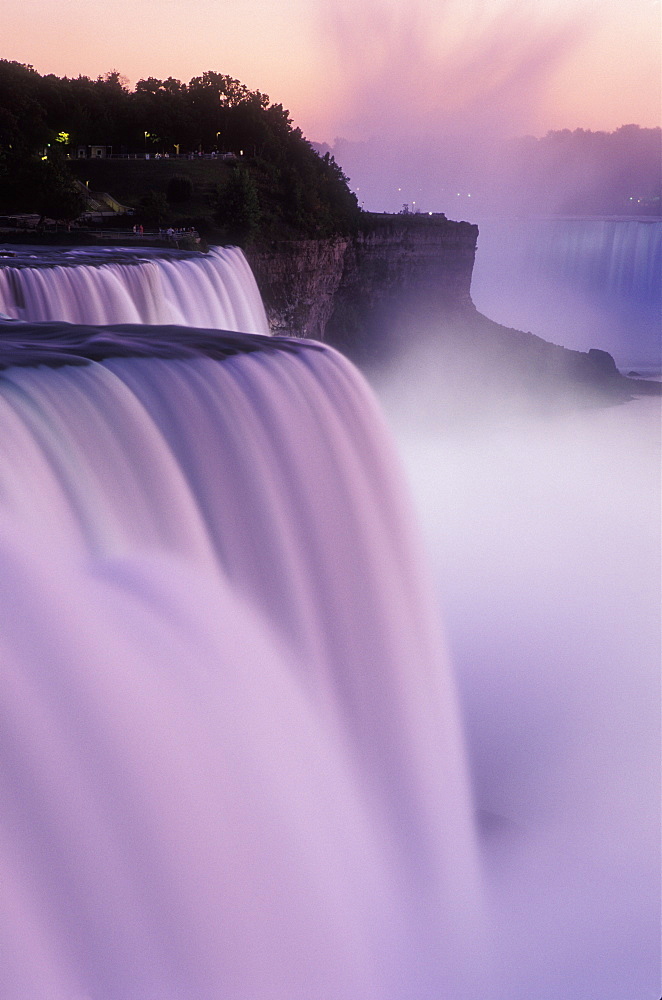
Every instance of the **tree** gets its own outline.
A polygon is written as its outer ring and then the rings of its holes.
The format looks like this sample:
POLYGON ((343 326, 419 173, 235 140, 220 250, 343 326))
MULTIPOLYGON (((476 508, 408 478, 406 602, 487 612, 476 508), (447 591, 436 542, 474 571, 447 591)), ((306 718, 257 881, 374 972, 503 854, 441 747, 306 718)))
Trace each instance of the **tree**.
POLYGON ((219 194, 214 216, 215 220, 221 225, 230 241, 243 245, 251 241, 258 231, 261 215, 257 189, 252 176, 245 168, 239 166, 234 168, 228 182, 219 194))
POLYGON ((46 218, 68 224, 77 219, 85 209, 86 199, 78 184, 72 177, 63 161, 56 156, 51 159, 36 164, 35 207, 40 215, 40 225, 46 218))
POLYGON ((162 226, 168 222, 170 214, 170 210, 167 199, 164 193, 152 190, 141 199, 140 208, 140 214, 143 220, 151 225, 162 226))
MULTIPOLYGON (((253 96, 246 86, 230 76, 212 71, 205 71, 201 77, 195 77, 190 81, 188 89, 190 95, 195 99, 205 98, 217 105, 221 104, 233 106, 253 96)), ((260 95, 266 103, 268 98, 260 95)))
MULTIPOLYGON (((70 154, 79 146, 104 144, 117 153, 174 152, 211 151, 218 148, 240 155, 245 173, 233 176, 214 208, 216 217, 228 235, 246 241, 259 234, 263 239, 329 236, 352 231, 359 218, 358 204, 334 158, 318 156, 281 104, 271 104, 267 95, 249 89, 231 76, 209 71, 185 84, 173 78, 140 80, 132 92, 117 69, 97 78, 41 76, 32 67, 0 59, 0 201, 4 211, 30 210, 24 203, 36 198, 32 167, 27 164, 58 144, 58 137, 67 135, 70 154)), ((148 200, 143 207, 152 220, 162 222, 169 216, 164 197, 148 200)), ((138 207, 138 198, 149 190, 145 183, 129 184, 123 199, 138 207)), ((186 189, 173 183, 166 196, 172 205, 187 201, 186 189)), ((189 176, 195 188, 203 188, 202 171, 194 172, 182 164, 179 172, 189 176)), ((87 180, 83 162, 71 163, 71 172, 87 180)), ((220 182, 227 169, 224 163, 213 165, 220 182)), ((58 209, 71 214, 75 204, 58 209)), ((112 164, 107 164, 106 175, 112 175, 112 164)))
POLYGON ((193 191, 193 184, 190 177, 179 174, 173 176, 169 181, 167 185, 166 194, 167 201, 171 204, 181 204, 187 201, 191 198, 193 191))

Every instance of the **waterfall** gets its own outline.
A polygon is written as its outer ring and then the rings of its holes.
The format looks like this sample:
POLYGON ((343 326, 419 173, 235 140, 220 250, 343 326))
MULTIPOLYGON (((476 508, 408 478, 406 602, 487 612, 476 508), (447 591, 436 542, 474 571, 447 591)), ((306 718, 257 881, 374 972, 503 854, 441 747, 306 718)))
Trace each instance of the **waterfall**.
POLYGON ((644 304, 659 298, 660 276, 662 269, 662 225, 656 220, 617 219, 577 220, 534 222, 534 266, 551 268, 578 287, 600 287, 608 292, 644 304))
POLYGON ((32 322, 59 320, 75 324, 105 325, 118 324, 176 325, 268 334, 268 326, 262 302, 250 269, 240 249, 228 247, 211 249, 208 253, 163 252, 114 249, 110 251, 82 248, 64 250, 40 251, 38 258, 28 253, 6 260, 0 268, 0 310, 6 317, 32 322))
POLYGON ((662 221, 656 218, 486 220, 479 224, 480 232, 471 295, 479 310, 507 325, 532 332, 557 344, 585 351, 592 347, 610 351, 623 372, 633 368, 644 374, 659 375, 662 364, 659 333, 662 310, 662 221))
POLYGON ((102 329, 57 323, 0 323, 0 547, 3 750, 0 835, 2 873, 0 991, 7 1000, 90 998, 94 1000, 328 1000, 448 998, 472 994, 468 941, 479 923, 480 894, 473 819, 455 697, 419 545, 388 434, 370 392, 352 366, 333 350, 311 342, 130 324, 159 322, 231 326, 255 292, 244 270, 227 293, 212 295, 221 261, 243 268, 237 253, 95 266, 7 267, 0 272, 7 313, 108 324, 102 329))

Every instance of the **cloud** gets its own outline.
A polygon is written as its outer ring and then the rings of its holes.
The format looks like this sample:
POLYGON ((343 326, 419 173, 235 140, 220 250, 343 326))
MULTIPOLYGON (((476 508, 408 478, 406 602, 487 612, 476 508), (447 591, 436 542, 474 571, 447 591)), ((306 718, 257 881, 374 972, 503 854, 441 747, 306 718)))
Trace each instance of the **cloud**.
POLYGON ((366 209, 397 211, 403 203, 470 216, 477 199, 462 208, 453 200, 481 190, 485 204, 503 158, 502 140, 534 130, 558 71, 597 25, 597 7, 584 0, 568 8, 562 0, 541 5, 528 0, 435 0, 414 0, 406 9, 400 0, 368 0, 367 4, 351 6, 337 0, 324 7, 323 21, 327 44, 333 45, 337 77, 342 91, 335 126, 334 155, 352 180, 366 209))
POLYGON ((455 0, 436 0, 433 10, 425 0, 416 0, 407 6, 387 0, 373 0, 360 6, 328 5, 323 12, 326 37, 335 46, 336 62, 343 87, 343 116, 336 122, 339 133, 349 138, 368 137, 421 137, 435 130, 513 135, 530 128, 554 72, 585 38, 597 15, 585 5, 575 5, 573 12, 558 9, 545 12, 525 0, 508 0, 497 7, 474 0, 459 6, 455 0))

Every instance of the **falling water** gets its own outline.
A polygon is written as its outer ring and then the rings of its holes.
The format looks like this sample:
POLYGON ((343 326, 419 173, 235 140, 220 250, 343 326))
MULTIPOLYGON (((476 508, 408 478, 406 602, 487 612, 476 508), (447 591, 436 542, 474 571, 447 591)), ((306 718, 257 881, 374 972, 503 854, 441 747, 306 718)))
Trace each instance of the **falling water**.
POLYGON ((262 333, 269 332, 266 316, 252 273, 241 251, 232 247, 210 249, 208 254, 170 251, 165 254, 145 248, 139 252, 115 248, 111 251, 85 248, 50 250, 40 249, 37 256, 27 253, 7 258, 0 269, 0 310, 6 317, 32 322, 60 320, 76 324, 105 325, 114 324, 183 325, 191 327, 262 333))
POLYGON ((661 374, 660 319, 662 312, 662 219, 648 218, 501 220, 482 220, 471 295, 480 311, 507 325, 533 332, 553 342, 581 350, 597 348, 611 352, 624 373, 632 369, 648 376, 661 374))
MULTIPOLYGON (((5 349, 0 360, 0 547, 3 749, 0 844, 4 889, 0 913, 0 993, 9 1000, 395 1000, 431 1000, 472 995, 468 942, 476 938, 480 900, 473 822, 453 688, 444 658, 429 587, 389 439, 372 397, 351 364, 323 345, 272 338, 116 325, 160 320, 171 307, 192 326, 225 313, 218 301, 201 303, 198 280, 210 288, 221 254, 206 264, 194 260, 4 270, 5 311, 49 310, 45 289, 55 290, 52 319, 82 319, 88 304, 104 331, 61 324, 0 323, 5 349), (160 357, 121 356, 143 354, 152 335, 158 341, 160 357), (184 295, 175 273, 180 267, 190 290, 184 295)), ((264 312, 241 313, 252 291, 224 293, 250 330, 260 328, 264 312)))

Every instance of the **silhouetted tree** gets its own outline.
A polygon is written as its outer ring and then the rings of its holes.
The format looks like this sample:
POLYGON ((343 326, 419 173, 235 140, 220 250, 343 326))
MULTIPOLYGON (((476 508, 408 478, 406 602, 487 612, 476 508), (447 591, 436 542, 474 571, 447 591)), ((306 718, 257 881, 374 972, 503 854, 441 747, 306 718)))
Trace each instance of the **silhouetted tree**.
POLYGON ((52 159, 40 161, 36 166, 35 200, 34 207, 40 216, 40 224, 48 217, 57 222, 69 223, 77 219, 84 212, 86 201, 85 196, 71 176, 62 160, 56 157, 52 159))
MULTIPOLYGON (((297 236, 326 236, 355 227, 359 213, 355 196, 349 190, 346 179, 332 157, 321 158, 293 124, 288 111, 259 91, 252 91, 233 77, 209 70, 185 84, 171 77, 162 80, 152 77, 139 81, 132 93, 117 69, 95 79, 40 76, 32 67, 0 59, 0 182, 0 200, 11 209, 26 200, 11 175, 21 172, 20 164, 59 144, 71 156, 78 145, 105 145, 120 153, 221 151, 242 154, 243 175, 229 179, 228 189, 218 207, 218 216, 228 215, 223 225, 250 238, 258 231, 266 238, 297 236)), ((179 197, 174 185, 167 194, 174 205, 179 197)), ((154 214, 156 202, 146 209, 154 214)), ((166 213, 161 202, 158 215, 166 213)))
POLYGON ((166 197, 168 202, 172 204, 181 204, 187 201, 191 198, 193 191, 193 185, 191 180, 188 176, 182 175, 175 175, 169 180, 166 190, 166 197))
POLYGON ((258 232, 261 216, 260 207, 256 185, 250 173, 244 168, 240 166, 234 169, 230 178, 219 195, 214 214, 215 219, 223 229, 231 242, 244 245, 252 240, 258 232))
POLYGON ((169 221, 170 215, 170 208, 166 196, 163 192, 155 191, 150 191, 147 195, 142 198, 140 204, 139 213, 142 220, 149 225, 163 226, 169 221))

